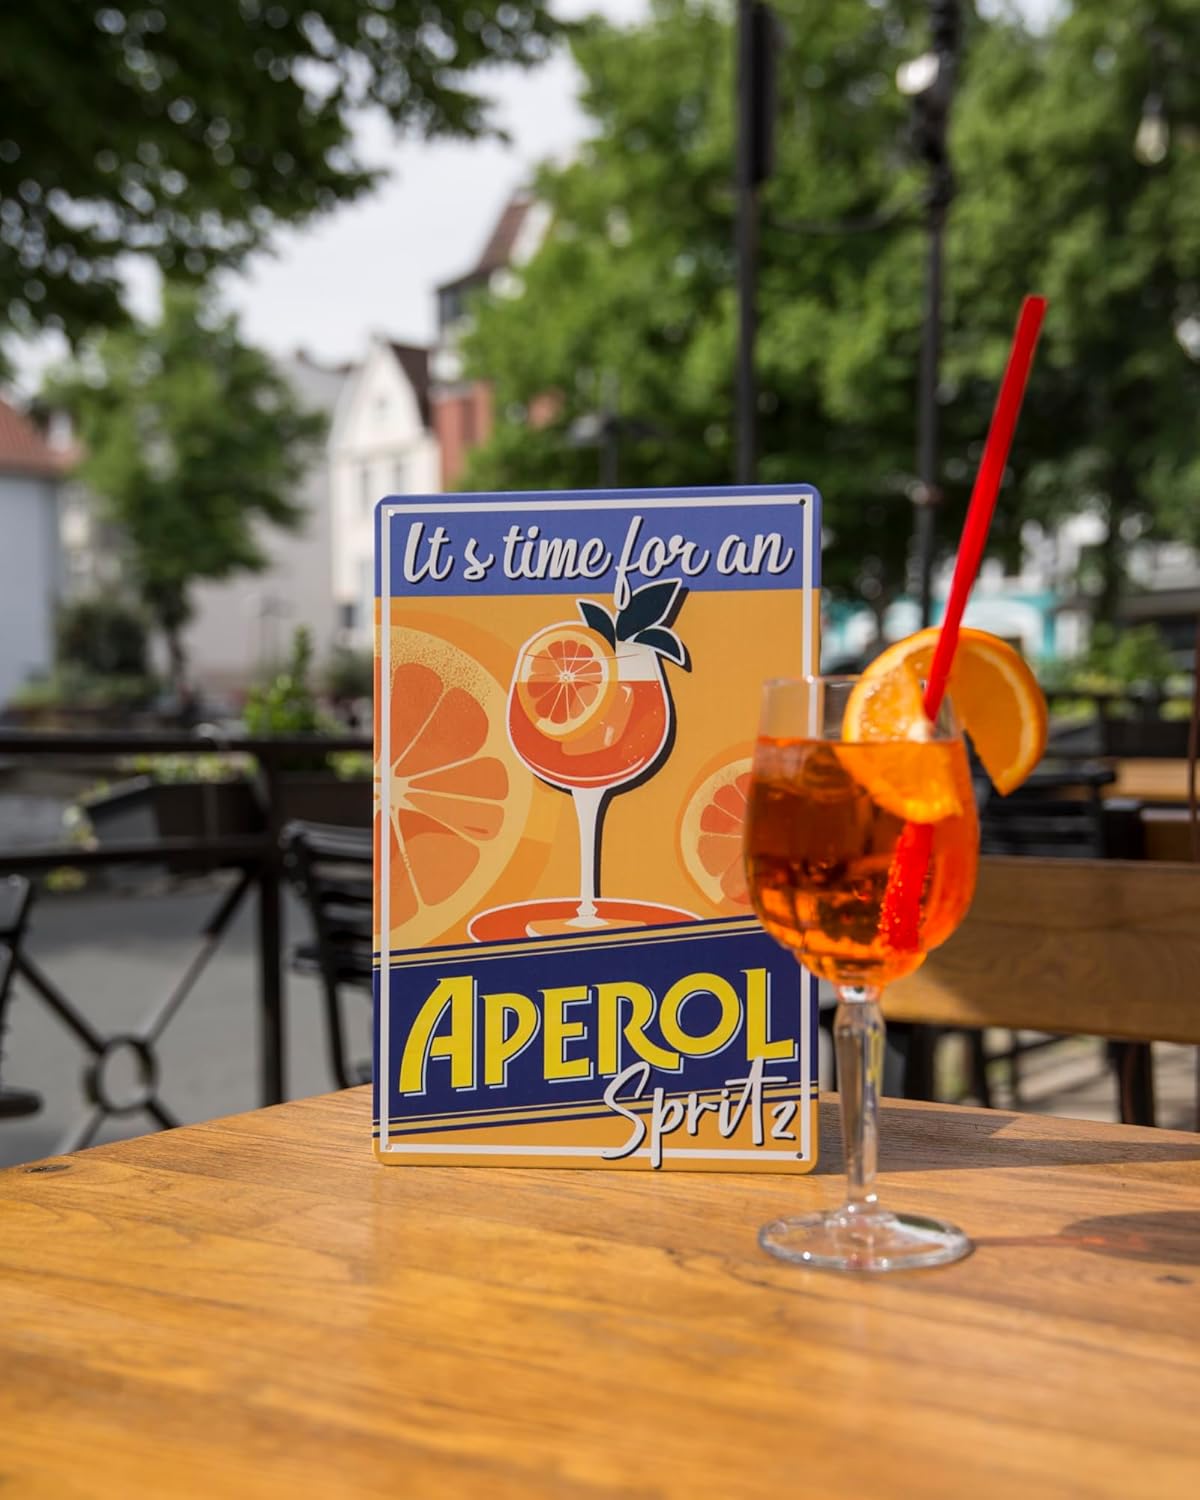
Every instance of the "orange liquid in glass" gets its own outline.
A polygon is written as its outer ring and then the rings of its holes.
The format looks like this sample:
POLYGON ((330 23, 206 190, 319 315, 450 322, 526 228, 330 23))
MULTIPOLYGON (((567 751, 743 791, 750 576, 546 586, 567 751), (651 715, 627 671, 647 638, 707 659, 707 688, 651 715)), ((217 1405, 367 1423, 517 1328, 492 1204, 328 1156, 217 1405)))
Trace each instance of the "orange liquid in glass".
POLYGON ((837 748, 849 752, 844 763, 829 741, 760 739, 756 751, 745 836, 748 880, 754 904, 764 926, 777 941, 791 948, 809 971, 836 984, 881 987, 916 970, 927 952, 953 934, 969 906, 975 886, 979 836, 966 753, 961 741, 914 744, 865 743, 837 748), (886 772, 887 755, 919 756, 953 777, 963 811, 933 824, 932 851, 919 901, 917 946, 901 952, 887 943, 881 933, 881 912, 895 849, 905 823, 874 800, 864 782, 851 775, 846 765, 886 772))
POLYGON ((567 789, 601 788, 621 785, 633 779, 656 760, 666 737, 668 707, 664 688, 658 680, 619 682, 601 718, 580 733, 560 739, 542 733, 527 715, 516 691, 510 694, 508 714, 509 735, 516 753, 534 772, 555 786, 567 789))

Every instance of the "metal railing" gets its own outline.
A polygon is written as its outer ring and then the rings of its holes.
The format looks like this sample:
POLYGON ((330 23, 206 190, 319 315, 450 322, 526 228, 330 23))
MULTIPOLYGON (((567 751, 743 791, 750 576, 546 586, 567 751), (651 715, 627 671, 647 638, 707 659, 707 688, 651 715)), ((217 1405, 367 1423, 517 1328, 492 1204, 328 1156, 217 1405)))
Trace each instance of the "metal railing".
POLYGON ((155 1049, 162 1031, 183 1003, 250 890, 257 892, 258 1011, 260 1100, 266 1106, 286 1098, 285 1054, 286 1028, 282 944, 282 854, 280 843, 289 770, 335 751, 371 751, 371 739, 357 734, 260 738, 220 737, 208 732, 45 732, 34 730, 0 730, 0 759, 44 765, 45 761, 98 760, 119 762, 122 757, 160 754, 204 756, 217 752, 252 756, 258 769, 254 779, 262 817, 254 832, 107 842, 86 846, 66 842, 38 847, 0 848, 0 875, 35 875, 65 866, 83 870, 112 865, 143 865, 193 871, 237 870, 241 874, 202 929, 199 948, 165 999, 154 1007, 140 1031, 104 1038, 85 1013, 42 973, 28 953, 17 952, 16 969, 92 1055, 83 1083, 94 1113, 77 1135, 91 1137, 103 1117, 145 1110, 164 1125, 175 1121, 157 1095, 158 1063, 155 1049), (115 1100, 106 1090, 103 1073, 108 1059, 121 1048, 133 1051, 144 1088, 133 1099, 115 1100))

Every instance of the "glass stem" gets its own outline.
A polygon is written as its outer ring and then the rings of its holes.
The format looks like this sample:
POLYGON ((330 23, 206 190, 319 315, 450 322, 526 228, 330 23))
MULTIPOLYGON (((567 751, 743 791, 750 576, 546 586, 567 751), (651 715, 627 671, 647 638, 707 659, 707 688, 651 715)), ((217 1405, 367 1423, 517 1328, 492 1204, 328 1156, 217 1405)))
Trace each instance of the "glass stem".
POLYGON ((870 986, 844 986, 839 988, 834 1034, 847 1180, 847 1211, 851 1213, 871 1213, 878 1207, 874 1183, 877 1167, 879 1099, 882 1089, 885 1025, 879 1004, 880 990, 870 986))
POLYGON ((604 925, 597 913, 596 903, 597 891, 597 830, 604 789, 572 789, 572 795, 578 823, 580 858, 580 897, 577 915, 570 925, 579 926, 604 925))

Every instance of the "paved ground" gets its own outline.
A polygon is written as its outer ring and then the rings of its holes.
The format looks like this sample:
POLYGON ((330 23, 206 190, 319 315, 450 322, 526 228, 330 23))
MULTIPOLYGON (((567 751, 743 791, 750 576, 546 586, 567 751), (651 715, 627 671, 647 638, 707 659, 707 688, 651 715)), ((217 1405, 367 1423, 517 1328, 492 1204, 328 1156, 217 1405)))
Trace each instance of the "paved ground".
MULTIPOLYGON (((41 896, 35 907, 29 950, 48 975, 72 997, 100 1029, 109 1032, 138 1025, 166 993, 194 950, 193 938, 220 895, 220 883, 212 879, 187 888, 140 895, 41 896)), ((258 1105, 254 906, 250 899, 196 988, 166 1032, 162 1048, 164 1102, 186 1123, 244 1110, 258 1105)), ((5 1081, 38 1089, 47 1101, 42 1113, 27 1120, 0 1120, 0 1166, 52 1155, 85 1110, 79 1085, 84 1055, 75 1040, 18 980, 6 1050, 5 1081)), ((1079 1039, 1035 1056, 1025 1064, 1021 1108, 1088 1118, 1115 1119, 1115 1089, 1099 1044, 1079 1039)), ((326 1091, 334 1086, 326 1064, 317 986, 308 978, 288 975, 288 1082, 292 1098, 326 1091)), ((1196 1048, 1156 1048, 1160 1125, 1195 1128, 1196 1048)), ((355 1027, 356 1056, 369 1056, 369 1006, 366 996, 351 992, 347 997, 355 1027)), ((108 1126, 98 1139, 113 1139, 148 1128, 140 1115, 108 1126)), ((291 905, 286 914, 289 943, 305 933, 304 912, 291 905)), ((942 1063, 946 1088, 954 1086, 954 1049, 947 1048, 942 1063)), ((1009 1104, 1002 1078, 997 1080, 997 1105, 1009 1104)))
MULTIPOLYGON (((1059 1039, 1054 1045, 1021 1059, 1018 1096, 1013 1098, 1007 1064, 994 1063, 989 1071, 994 1106, 1083 1119, 1117 1121, 1119 1112, 1115 1075, 1107 1063, 1105 1043, 1089 1038, 1059 1039)), ((1153 1048, 1157 1123, 1162 1128, 1197 1130, 1197 1048, 1159 1043, 1153 1048)), ((961 1063, 954 1057, 952 1044, 946 1044, 939 1065, 939 1085, 944 1097, 954 1097, 956 1080, 962 1076, 961 1063)), ((997 1031, 989 1034, 989 1050, 997 1052, 1006 1046, 1009 1034, 997 1031)), ((1024 1032, 1022 1037, 1032 1040, 1039 1034, 1024 1032)))
MULTIPOLYGON (((148 895, 41 896, 35 904, 28 950, 45 972, 103 1032, 137 1027, 166 994, 194 951, 196 934, 218 899, 223 885, 214 878, 186 889, 148 895)), ((258 1105, 254 896, 249 898, 194 991, 165 1031, 162 1047, 162 1099, 186 1123, 249 1109, 258 1105)), ((0 1166, 51 1155, 85 1110, 80 1083, 85 1054, 71 1035, 18 978, 5 1051, 4 1081, 38 1090, 47 1102, 43 1112, 27 1119, 0 1120, 0 1166)), ((326 1091, 334 1087, 326 1063, 317 987, 310 978, 288 975, 288 1082, 292 1098, 326 1091)), ((369 999, 353 991, 348 997, 358 1024, 359 1056, 369 1056, 369 999)), ((98 1140, 137 1134, 149 1127, 142 1115, 108 1126, 98 1140)), ((285 917, 290 943, 306 932, 304 912, 290 906, 285 917)))

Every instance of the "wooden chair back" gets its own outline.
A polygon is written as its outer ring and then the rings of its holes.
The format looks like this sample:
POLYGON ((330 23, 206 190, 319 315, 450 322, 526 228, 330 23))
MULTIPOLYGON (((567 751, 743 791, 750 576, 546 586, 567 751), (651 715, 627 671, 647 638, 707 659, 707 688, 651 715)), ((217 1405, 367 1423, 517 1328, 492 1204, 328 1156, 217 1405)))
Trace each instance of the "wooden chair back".
POLYGON ((983 856, 974 903, 960 930, 913 975, 884 994, 888 1019, 967 1028, 999 1027, 1130 1040, 1200 1044, 1200 864, 983 856))

